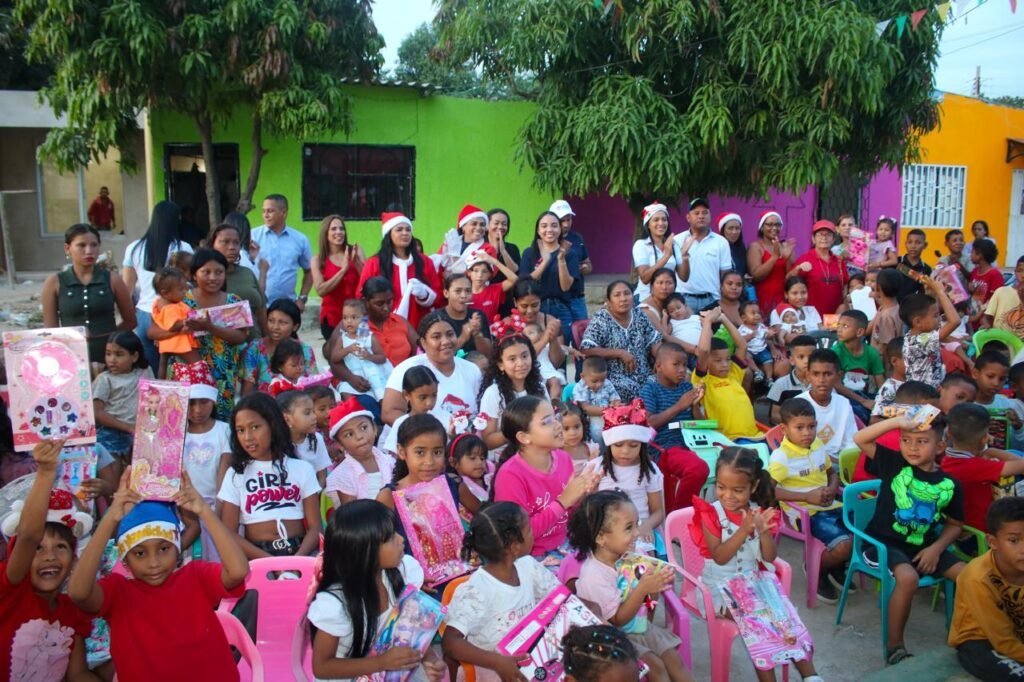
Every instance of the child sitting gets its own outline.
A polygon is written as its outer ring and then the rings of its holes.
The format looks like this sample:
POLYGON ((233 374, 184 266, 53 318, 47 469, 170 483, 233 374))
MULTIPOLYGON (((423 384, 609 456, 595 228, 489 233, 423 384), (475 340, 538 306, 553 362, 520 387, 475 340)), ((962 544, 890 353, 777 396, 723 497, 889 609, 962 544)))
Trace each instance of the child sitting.
POLYGON ((398 450, 397 441, 398 429, 405 420, 414 415, 431 413, 436 404, 439 385, 437 378, 430 368, 422 366, 409 368, 403 377, 402 390, 404 399, 409 407, 409 411, 397 418, 391 426, 385 425, 381 433, 379 441, 381 450, 395 458, 398 450))
POLYGON ((606 408, 621 404, 621 400, 614 386, 607 380, 608 368, 607 362, 604 357, 590 356, 584 359, 582 366, 581 379, 574 384, 572 399, 580 407, 589 418, 589 428, 591 439, 596 443, 601 443, 602 421, 602 414, 606 408))
POLYGON ((164 331, 174 334, 157 342, 159 351, 162 356, 158 376, 166 377, 166 355, 175 355, 188 365, 202 361, 196 349, 200 346, 188 329, 187 321, 191 308, 183 301, 188 290, 185 276, 179 269, 165 267, 156 273, 153 280, 153 286, 158 295, 152 310, 152 322, 164 331))
POLYGON ((973 373, 977 386, 976 403, 991 411, 1005 415, 1011 427, 1010 436, 1010 447, 1014 449, 1024 449, 1024 412, 1020 411, 1019 403, 1001 392, 1006 383, 1009 372, 1009 364, 1005 356, 1000 353, 987 351, 980 354, 976 359, 973 373))
MULTIPOLYGON (((933 387, 918 381, 906 381, 897 390, 894 397, 894 404, 907 406, 920 405, 930 405, 939 407, 943 414, 949 414, 941 408, 942 400, 940 392, 933 387)), ((877 479, 877 477, 868 473, 866 467, 867 458, 862 452, 858 457, 853 477, 854 482, 877 479)), ((900 446, 900 429, 892 429, 879 438, 878 443, 887 447, 892 450, 898 450, 900 446)), ((947 399, 952 398, 953 392, 947 393, 947 399)), ((875 423, 889 417, 883 417, 871 423, 875 423)))
POLYGON ((588 626, 571 628, 562 638, 562 660, 566 675, 565 682, 640 682, 638 655, 636 649, 626 635, 618 628, 607 625, 588 626))
POLYGON ((875 298, 877 305, 877 313, 871 322, 869 331, 871 344, 879 354, 883 352, 886 345, 891 339, 904 336, 904 324, 900 316, 900 304, 898 298, 900 287, 903 277, 896 269, 886 269, 878 272, 876 281, 875 298))
POLYGON ((665 305, 665 309, 668 316, 672 335, 665 340, 672 341, 680 345, 688 355, 696 354, 696 347, 699 341, 701 329, 701 317, 692 314, 682 294, 677 292, 670 295, 665 305))
MULTIPOLYGON (((185 437, 182 464, 193 486, 207 505, 215 508, 217 504, 217 493, 230 463, 231 449, 230 441, 231 437, 230 428, 227 423, 215 419, 213 415, 218 395, 216 387, 209 383, 195 383, 190 388, 187 431, 185 437)), ((207 560, 220 560, 208 529, 203 528, 201 537, 202 557, 207 560)))
MULTIPOLYGON (((973 378, 961 373, 951 373, 946 375, 939 387, 938 406, 945 416, 958 404, 975 401, 978 391, 978 384, 973 378)), ((896 397, 897 402, 901 402, 898 393, 896 397)))
POLYGON ((505 407, 519 396, 530 395, 549 400, 533 345, 524 334, 514 333, 496 338, 493 350, 494 355, 490 371, 482 383, 486 388, 482 391, 479 408, 481 417, 486 419, 486 424, 480 436, 490 449, 497 449, 506 443, 499 426, 500 418, 505 407))
POLYGON ((796 527, 800 518, 785 502, 801 502, 810 514, 810 531, 812 536, 822 542, 826 548, 821 560, 817 591, 817 599, 830 604, 835 603, 846 577, 844 568, 851 556, 852 538, 842 519, 841 503, 836 500, 839 478, 829 456, 823 451, 821 442, 817 437, 817 419, 815 409, 806 399, 794 398, 783 403, 781 410, 784 437, 780 445, 771 455, 768 471, 776 485, 776 496, 796 527))
POLYGON ((371 333, 366 323, 366 309, 363 301, 356 299, 348 299, 344 304, 339 336, 341 343, 333 345, 334 351, 331 361, 335 363, 343 361, 349 372, 366 380, 371 386, 366 390, 358 390, 348 382, 343 382, 338 385, 338 390, 343 398, 358 394, 372 395, 378 401, 383 399, 387 379, 394 368, 385 355, 377 337, 371 333))
POLYGON ((1021 547, 1024 542, 1024 497, 1007 497, 993 502, 987 513, 986 526, 989 551, 970 562, 958 577, 953 616, 947 644, 956 648, 961 666, 969 673, 987 682, 1001 682, 1021 677, 1024 663, 1024 637, 1020 616, 1024 609, 1024 562, 1021 557, 1021 547))
POLYGON ((343 456, 336 441, 330 437, 330 413, 337 403, 337 398, 333 389, 324 385, 313 385, 304 390, 313 401, 317 430, 325 443, 332 465, 337 464, 343 456))
POLYGON ((790 341, 787 348, 791 370, 784 376, 774 382, 767 395, 772 404, 770 413, 772 423, 779 423, 779 409, 782 403, 810 389, 809 379, 807 374, 809 357, 817 347, 817 342, 813 337, 806 335, 800 335, 790 341))
POLYGON ((306 393, 299 391, 286 391, 277 395, 277 401, 289 429, 295 456, 311 465, 316 473, 317 480, 321 488, 325 485, 328 471, 332 466, 323 438, 317 430, 313 401, 306 393))
POLYGON ((748 301, 740 304, 740 316, 743 323, 738 328, 739 333, 747 343, 747 360, 755 366, 754 380, 759 383, 767 380, 769 385, 774 375, 774 358, 769 342, 769 328, 763 324, 760 309, 756 301, 748 301))
MULTIPOLYGON (((339 445, 343 458, 327 477, 325 491, 336 507, 360 499, 375 499, 382 489, 392 480, 395 461, 392 456, 374 447, 375 431, 372 414, 362 406, 355 397, 351 397, 331 410, 329 437, 339 445)), ((407 372, 406 378, 417 369, 423 369, 430 373, 426 368, 413 368, 407 372)))
POLYGON ((306 373, 305 357, 303 346, 296 340, 286 338, 279 342, 271 357, 270 370, 273 375, 268 388, 269 395, 276 396, 286 391, 299 391, 298 382, 306 373))
POLYGON ((589 430, 586 425, 587 418, 578 405, 571 401, 561 406, 561 419, 563 434, 563 448, 572 458, 574 465, 574 469, 578 472, 585 463, 596 457, 600 447, 589 438, 589 430))
MULTIPOLYGON (((725 447, 716 462, 715 483, 716 501, 710 504, 699 498, 694 498, 694 517, 687 531, 705 559, 701 582, 711 590, 713 606, 718 614, 725 614, 726 610, 720 586, 740 574, 763 570, 777 558, 777 547, 772 537, 779 521, 774 499, 772 479, 756 452, 743 447, 725 447)), ((810 658, 794 662, 805 682, 821 682, 810 658)), ((760 682, 775 681, 774 671, 755 671, 760 682)))
POLYGON ((620 585, 618 562, 631 552, 640 533, 637 509, 624 492, 605 490, 586 497, 572 516, 569 528, 569 538, 579 560, 583 561, 575 588, 579 598, 597 607, 597 615, 624 631, 650 669, 650 679, 661 681, 692 680, 676 650, 681 641, 675 634, 649 621, 647 601, 649 596, 671 589, 675 576, 671 567, 649 571, 631 585, 620 585))
POLYGON ((123 331, 111 335, 106 345, 105 359, 107 368, 93 380, 93 401, 97 428, 96 433, 98 442, 106 447, 111 454, 126 464, 130 461, 138 400, 138 383, 141 378, 153 378, 153 373, 148 367, 141 340, 131 331, 123 331))
POLYGON ((223 630, 213 612, 223 598, 242 596, 249 566, 235 533, 226 528, 189 482, 187 473, 183 474, 182 487, 170 503, 144 500, 127 486, 130 473, 126 471, 112 503, 79 560, 68 585, 68 595, 87 613, 97 613, 109 622, 112 656, 118 677, 124 680, 239 680, 238 670, 223 630), (197 516, 208 530, 222 563, 194 560, 181 566, 180 522, 174 505, 197 516), (95 580, 105 546, 116 531, 117 550, 133 579, 117 573, 95 580))
POLYGON ((923 277, 922 282, 933 294, 935 298, 922 294, 911 294, 902 300, 899 307, 899 316, 910 329, 904 337, 904 348, 903 355, 906 366, 907 379, 924 382, 934 386, 940 383, 945 374, 945 370, 941 354, 941 343, 956 329, 960 322, 960 318, 942 285, 929 277, 923 277), (947 320, 940 328, 936 300, 940 303, 947 320))
POLYGON ((822 318, 814 306, 807 305, 808 291, 805 281, 800 276, 791 276, 786 279, 784 285, 784 292, 785 302, 778 305, 772 312, 770 318, 770 325, 781 330, 781 340, 784 346, 797 336, 816 331, 821 328, 822 318))
POLYGON ((457 477, 476 498, 482 503, 489 500, 489 489, 494 470, 494 464, 488 460, 486 445, 480 437, 471 433, 463 433, 454 438, 449 447, 448 464, 449 476, 457 477))
POLYGON ((44 440, 33 446, 32 455, 36 468, 35 479, 23 503, 4 517, 0 525, 4 536, 11 538, 7 561, 0 561, 0 670, 7 680, 63 679, 66 671, 69 679, 97 679, 89 676, 84 639, 90 634, 92 618, 75 605, 61 590, 74 564, 77 541, 92 528, 92 517, 75 509, 72 495, 64 489, 51 490, 57 480, 59 459, 63 441, 44 440), (36 648, 46 646, 44 662, 47 667, 40 671, 36 648), (51 677, 43 678, 40 674, 48 671, 51 677))
POLYGON ((558 579, 531 556, 533 536, 528 515, 522 507, 511 502, 499 502, 484 508, 476 514, 464 538, 463 557, 468 561, 474 554, 482 560, 483 566, 455 589, 449 606, 442 646, 447 658, 476 666, 476 679, 482 682, 521 678, 516 657, 497 654, 497 643, 550 593, 560 586, 558 579))
POLYGON ((325 535, 323 555, 323 573, 317 584, 315 597, 309 606, 307 617, 314 630, 312 646, 312 671, 317 679, 360 679, 389 671, 408 670, 421 666, 430 682, 439 682, 444 678, 445 666, 429 649, 425 657, 411 647, 395 646, 377 656, 370 656, 370 650, 397 600, 407 585, 421 588, 424 578, 423 569, 413 558, 403 552, 404 542, 396 527, 397 518, 392 510, 373 500, 357 500, 336 510, 332 516, 325 535))
POLYGON ((834 465, 838 465, 839 453, 853 445, 853 437, 858 427, 849 400, 837 393, 835 389, 836 379, 840 370, 838 357, 832 350, 818 349, 812 352, 808 362, 808 372, 811 388, 797 397, 807 400, 816 410, 817 436, 823 443, 824 450, 830 457, 834 465))
POLYGON ((867 271, 876 271, 885 268, 893 268, 898 264, 897 250, 893 240, 896 230, 895 220, 882 215, 876 224, 874 239, 870 240, 868 247, 868 256, 866 266, 867 271))
POLYGON ((906 369, 903 357, 903 337, 897 337, 890 340, 885 348, 884 357, 885 363, 888 370, 888 377, 881 386, 875 399, 870 419, 871 424, 881 419, 883 409, 895 403, 895 396, 899 388, 906 380, 906 369))
MULTIPOLYGON (((966 565, 946 549, 960 534, 963 521, 963 498, 960 486, 939 468, 936 460, 942 451, 942 432, 946 424, 945 416, 939 415, 921 431, 913 420, 905 416, 894 417, 869 426, 855 434, 854 440, 868 459, 867 471, 881 479, 874 515, 868 525, 866 533, 886 546, 888 566, 895 580, 888 608, 888 634, 886 657, 888 665, 897 664, 910 657, 904 641, 904 632, 920 576, 941 576, 954 581, 966 565), (900 450, 896 451, 876 442, 880 436, 897 427, 901 434, 900 450)), ((865 551, 865 561, 878 563, 873 545, 865 551)))
POLYGON ((837 392, 850 401, 856 415, 864 422, 868 421, 874 405, 873 397, 885 379, 885 372, 881 357, 878 351, 864 342, 868 321, 866 315, 859 310, 848 310, 840 314, 836 341, 831 348, 840 360, 840 381, 836 387, 837 392))
POLYGON ((989 447, 991 415, 984 407, 972 402, 955 406, 948 415, 947 446, 941 465, 943 471, 959 482, 963 492, 964 504, 964 523, 976 529, 984 528, 985 516, 995 496, 1005 494, 999 486, 1000 478, 1024 475, 1024 459, 999 448, 989 447))
POLYGON ((692 384, 704 384, 703 411, 708 419, 718 420, 718 430, 729 439, 743 438, 756 439, 763 437, 755 422, 752 403, 743 385, 744 367, 739 364, 746 353, 746 343, 728 318, 723 315, 719 307, 702 314, 702 332, 698 349, 696 368, 692 375, 692 384), (712 335, 712 323, 721 321, 731 335, 736 345, 735 355, 731 356, 726 342, 712 335))

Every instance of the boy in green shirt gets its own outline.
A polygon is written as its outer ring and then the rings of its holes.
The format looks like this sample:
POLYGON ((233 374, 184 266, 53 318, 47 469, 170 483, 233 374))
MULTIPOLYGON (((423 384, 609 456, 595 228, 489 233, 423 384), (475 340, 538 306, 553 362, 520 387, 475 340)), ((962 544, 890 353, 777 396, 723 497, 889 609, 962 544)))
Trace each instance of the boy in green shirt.
POLYGON ((837 341, 831 348, 839 358, 841 382, 836 387, 837 392, 849 400, 857 417, 864 423, 868 423, 874 404, 874 395, 885 380, 884 365, 878 351, 864 340, 868 324, 867 316, 860 310, 849 310, 841 313, 837 330, 837 341))

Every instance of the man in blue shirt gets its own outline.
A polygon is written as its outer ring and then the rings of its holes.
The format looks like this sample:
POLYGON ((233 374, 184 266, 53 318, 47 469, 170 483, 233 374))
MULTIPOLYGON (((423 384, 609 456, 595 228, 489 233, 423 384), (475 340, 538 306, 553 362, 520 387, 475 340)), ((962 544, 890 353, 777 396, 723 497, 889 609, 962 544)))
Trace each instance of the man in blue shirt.
POLYGON ((300 310, 304 309, 312 283, 310 266, 312 254, 310 242, 304 234, 286 225, 288 201, 282 194, 271 194, 266 197, 262 205, 262 215, 265 224, 252 230, 252 242, 258 245, 260 256, 269 263, 265 291, 269 303, 281 298, 295 300, 300 310), (297 273, 301 267, 303 274, 300 296, 295 296, 297 273))

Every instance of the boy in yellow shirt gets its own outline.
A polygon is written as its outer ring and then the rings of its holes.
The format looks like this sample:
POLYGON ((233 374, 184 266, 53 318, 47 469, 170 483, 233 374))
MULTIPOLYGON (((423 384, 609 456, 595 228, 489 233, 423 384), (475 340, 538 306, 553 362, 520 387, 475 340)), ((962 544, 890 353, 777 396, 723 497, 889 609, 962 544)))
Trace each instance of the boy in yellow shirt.
POLYGON ((957 649, 959 661, 966 671, 986 682, 1005 682, 1011 680, 1024 680, 1024 497, 1004 497, 992 503, 986 517, 990 550, 969 563, 958 577, 953 617, 948 640, 949 645, 957 649))
POLYGON ((752 403, 743 385, 746 366, 740 358, 746 357, 746 343, 734 325, 722 312, 720 307, 701 313, 702 330, 697 349, 697 361, 691 383, 695 386, 702 383, 705 387, 702 408, 706 418, 718 421, 718 431, 730 439, 762 440, 763 436, 757 427, 752 403), (725 326, 735 343, 735 355, 730 355, 728 345, 721 339, 713 336, 712 324, 719 321, 725 326))

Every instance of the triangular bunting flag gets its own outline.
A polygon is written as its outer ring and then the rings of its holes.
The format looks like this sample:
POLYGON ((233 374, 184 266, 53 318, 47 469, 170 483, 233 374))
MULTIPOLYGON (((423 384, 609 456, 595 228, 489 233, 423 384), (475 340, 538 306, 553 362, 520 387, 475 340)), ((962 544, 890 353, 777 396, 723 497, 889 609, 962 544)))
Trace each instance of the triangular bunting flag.
MULTIPOLYGON (((950 9, 950 2, 948 1, 936 5, 936 10, 939 16, 942 23, 945 23, 950 9)), ((1016 0, 1011 0, 1012 3, 1016 0)))
POLYGON ((880 37, 893 20, 888 19, 883 21, 876 23, 875 28, 876 35, 880 37))
POLYGON ((1017 7, 1017 0, 1010 0, 1010 2, 1011 12, 1015 14, 1017 7))
POLYGON ((911 19, 912 29, 916 30, 919 24, 927 12, 927 8, 913 12, 911 15, 911 19))
POLYGON ((897 31, 898 39, 902 37, 908 17, 906 15, 902 15, 895 18, 895 20, 897 27, 897 31))

